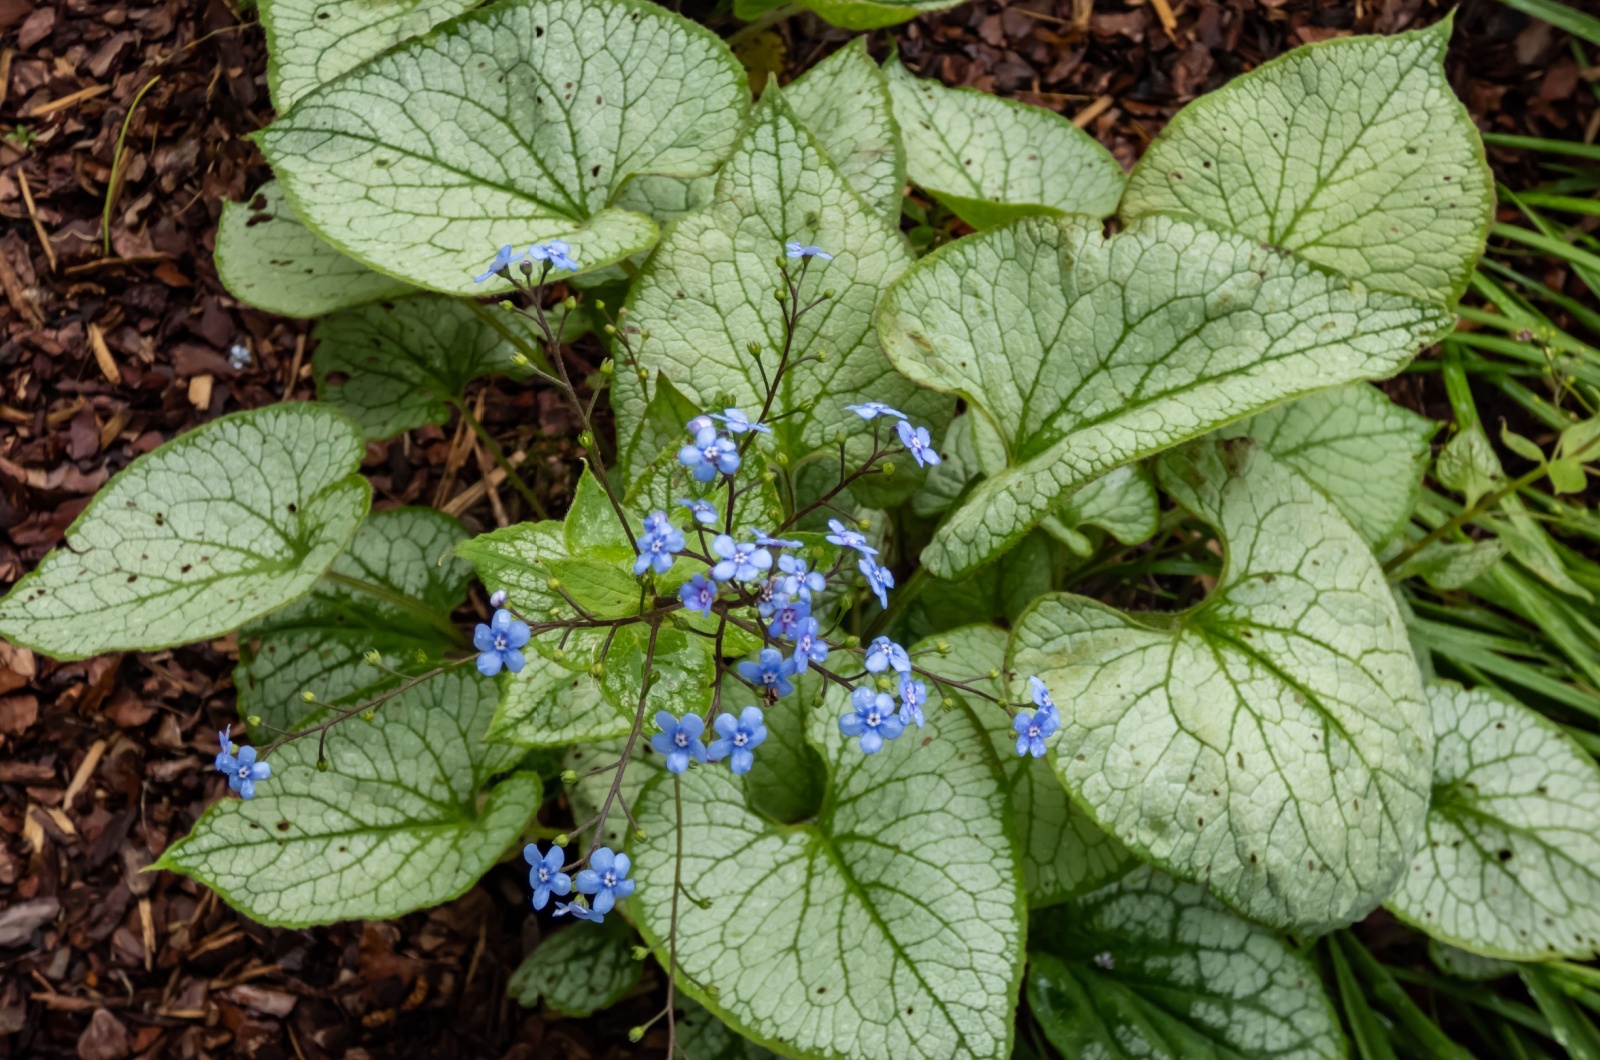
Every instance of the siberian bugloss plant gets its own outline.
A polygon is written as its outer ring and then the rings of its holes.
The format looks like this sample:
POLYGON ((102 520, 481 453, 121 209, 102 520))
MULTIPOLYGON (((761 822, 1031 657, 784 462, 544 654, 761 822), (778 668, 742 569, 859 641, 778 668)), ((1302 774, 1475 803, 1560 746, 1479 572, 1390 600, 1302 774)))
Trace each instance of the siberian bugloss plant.
POLYGON ((278 179, 222 218, 218 270, 241 300, 319 321, 313 366, 320 400, 225 416, 141 458, 106 486, 53 553, 0 603, 4 635, 58 658, 168 646, 238 631, 238 711, 214 762, 231 789, 158 864, 201 880, 257 921, 290 926, 395 915, 452 898, 521 849, 533 909, 582 921, 541 945, 512 984, 519 998, 586 1015, 626 993, 647 957, 666 971, 669 1042, 688 1056, 1008 1057, 1025 973, 1031 1018, 1064 1055, 1340 1057, 1345 1036, 1300 943, 1387 908, 1442 943, 1494 959, 1590 958, 1600 944, 1596 765, 1543 717, 1491 690, 1436 683, 1391 584, 1443 537, 1411 523, 1434 427, 1372 388, 1445 333, 1482 247, 1493 201, 1480 141, 1441 73, 1450 20, 1422 32, 1315 44, 1260 67, 1181 112, 1128 177, 1106 151, 1058 115, 878 66, 859 40, 751 104, 745 71, 713 33, 643 0, 509 0, 421 5, 416 17, 263 0, 279 119, 259 135, 278 179), (421 507, 370 512, 362 445, 455 415, 477 433, 538 518, 472 536, 452 517, 421 507), (552 390, 581 425, 576 493, 558 521, 473 414, 467 388, 494 374, 552 390), (917 260, 898 223, 908 177, 976 230, 917 260), (1124 584, 1111 598, 1157 604, 1170 576, 1209 574, 1204 598, 1180 610, 1127 611, 1069 589, 1124 584), (1183 565, 1140 568, 1178 534, 1197 545, 1183 565), (472 631, 456 621, 475 577, 491 595, 472 631), (599 373, 578 377, 571 346, 605 347, 599 373), (533 818, 548 797, 572 813, 558 834, 533 818))

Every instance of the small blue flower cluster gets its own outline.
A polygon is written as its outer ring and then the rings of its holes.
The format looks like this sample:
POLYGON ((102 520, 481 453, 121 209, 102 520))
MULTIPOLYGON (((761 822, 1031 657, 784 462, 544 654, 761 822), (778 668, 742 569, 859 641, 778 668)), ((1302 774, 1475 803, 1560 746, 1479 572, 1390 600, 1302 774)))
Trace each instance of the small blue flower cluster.
POLYGON ((1017 732, 1016 753, 1020 756, 1042 757, 1046 752, 1046 740, 1057 731, 1060 723, 1059 714, 1047 687, 1041 679, 1035 676, 1029 678, 1033 701, 1038 709, 1034 713, 1020 712, 1013 718, 1013 728, 1017 732))
POLYGON ((523 851, 525 860, 530 866, 529 880, 533 890, 532 905, 535 910, 543 910, 553 895, 560 897, 570 894, 574 888, 584 897, 570 903, 556 902, 554 916, 571 915, 577 919, 603 924, 605 914, 614 908, 616 902, 634 893, 636 881, 627 877, 632 866, 628 855, 614 852, 609 846, 595 849, 588 858, 588 868, 578 872, 575 879, 564 872, 564 850, 554 845, 541 854, 536 844, 528 844, 523 851))
POLYGON ((503 668, 513 673, 521 672, 525 664, 525 659, 520 649, 528 643, 531 635, 529 625, 515 618, 508 610, 502 608, 496 611, 489 624, 477 623, 474 635, 474 647, 478 650, 477 667, 484 676, 496 676, 503 668))
POLYGON ((518 254, 510 244, 501 247, 484 272, 473 278, 475 283, 483 283, 514 265, 524 261, 535 262, 546 262, 554 269, 576 272, 580 266, 572 255, 572 248, 564 241, 556 239, 542 244, 533 244, 518 254))
POLYGON ((910 656, 904 647, 886 637, 879 636, 866 649, 865 666, 868 673, 887 677, 891 673, 898 676, 896 688, 901 699, 897 708, 894 696, 879 688, 882 678, 872 686, 857 686, 851 694, 851 709, 841 716, 838 727, 846 736, 857 737, 862 753, 873 754, 882 749, 884 741, 898 738, 909 723, 921 728, 925 723, 924 707, 928 697, 925 683, 915 678, 910 656))
POLYGON ((231 724, 218 733, 220 749, 214 760, 214 769, 227 776, 230 789, 246 800, 254 799, 256 782, 267 780, 271 775, 271 767, 269 763, 257 760, 257 749, 248 745, 236 750, 230 739, 231 729, 231 724))

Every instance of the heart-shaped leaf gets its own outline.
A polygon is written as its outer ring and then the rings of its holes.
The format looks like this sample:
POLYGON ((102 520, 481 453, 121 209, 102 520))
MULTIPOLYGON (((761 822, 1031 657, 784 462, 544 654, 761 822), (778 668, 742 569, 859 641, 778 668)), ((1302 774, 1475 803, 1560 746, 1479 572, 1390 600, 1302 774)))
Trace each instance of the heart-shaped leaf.
MULTIPOLYGON (((713 171, 735 141, 748 99, 744 73, 725 45, 708 30, 644 0, 509 0, 456 18, 423 38, 402 45, 301 99, 292 111, 260 134, 261 145, 301 218, 324 239, 373 267, 424 287, 451 293, 480 293, 472 281, 500 245, 563 239, 583 269, 598 268, 649 247, 657 237, 656 224, 644 215, 608 206, 615 189, 636 173, 691 177, 713 171)), ((487 289, 506 289, 497 279, 487 289)))
POLYGON ((998 555, 1090 478, 1288 399, 1353 380, 1390 375, 1453 323, 1445 311, 1398 295, 1371 291, 1254 240, 1179 218, 1152 215, 1107 239, 1098 225, 1071 219, 1028 218, 957 241, 927 256, 890 290, 878 312, 878 332, 892 363, 917 383, 960 394, 992 422, 1007 447, 1011 467, 982 482, 946 520, 921 558, 933 574, 954 578, 998 555))
POLYGON ((499 694, 498 684, 468 667, 437 675, 379 707, 370 723, 356 719, 338 726, 327 738, 327 771, 317 770, 318 740, 305 737, 272 754, 273 775, 250 801, 228 798, 212 806, 186 837, 168 849, 156 866, 193 877, 219 893, 232 906, 262 924, 295 927, 345 920, 385 918, 452 900, 473 885, 515 839, 541 801, 542 783, 535 773, 515 773, 493 787, 480 807, 479 794, 490 777, 516 766, 522 749, 486 744, 482 739, 499 694))
POLYGON ((1428 29, 1394 35, 1337 39, 1302 47, 1237 77, 1181 110, 1146 151, 1129 180, 1120 211, 1127 218, 1153 212, 1185 213, 1285 249, 1375 287, 1443 304, 1461 296, 1484 245, 1494 202, 1492 179, 1476 128, 1446 79, 1443 62, 1453 23, 1448 15, 1428 29))
POLYGON ((1518 960, 1591 959, 1600 951, 1600 844, 1593 827, 1600 816, 1600 766, 1552 721, 1486 688, 1470 690, 1441 682, 1427 689, 1437 743, 1425 840, 1388 906, 1396 915, 1441 940, 1480 955, 1518 960))
POLYGON ((600 926, 578 923, 545 939, 520 964, 507 983, 508 994, 525 1007, 536 1007, 542 999, 552 1011, 574 1018, 587 1017, 620 1001, 639 981, 644 964, 632 958, 631 951, 637 935, 621 917, 610 917, 600 926))
POLYGON ((841 48, 784 89, 785 97, 802 123, 815 135, 819 147, 828 155, 846 181, 873 208, 897 223, 906 179, 906 161, 884 70, 868 56, 864 35, 841 48))
POLYGON ((106 485, 68 529, 66 546, 51 553, 0 601, 0 635, 58 659, 78 659, 108 651, 156 649, 223 634, 306 593, 344 548, 368 509, 370 487, 357 471, 365 448, 353 423, 323 404, 289 403, 226 416, 182 435, 134 461, 106 485))
POLYGON ((1348 522, 1320 491, 1248 440, 1190 445, 1161 458, 1161 484, 1187 509, 1216 528, 1227 550, 1227 563, 1213 592, 1201 605, 1175 615, 1126 615, 1095 601, 1065 594, 1046 597, 1020 620, 1013 635, 1011 671, 1041 676, 1060 705, 1062 723, 1053 758, 1060 779, 1102 826, 1148 860, 1208 886, 1216 896, 1255 920, 1307 932, 1324 931, 1363 917, 1392 891, 1415 848, 1426 811, 1433 733, 1403 622, 1377 562, 1348 522))

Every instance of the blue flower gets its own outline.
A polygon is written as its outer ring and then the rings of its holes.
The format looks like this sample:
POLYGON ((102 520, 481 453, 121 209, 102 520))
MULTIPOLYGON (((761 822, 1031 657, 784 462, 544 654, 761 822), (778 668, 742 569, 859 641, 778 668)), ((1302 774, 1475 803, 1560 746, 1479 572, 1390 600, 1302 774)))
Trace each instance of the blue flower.
POLYGON ((891 416, 903 420, 907 419, 906 414, 880 402, 869 402, 859 405, 845 405, 846 409, 857 413, 863 420, 870 421, 881 415, 891 416))
POLYGON ((757 579, 772 566, 772 558, 770 553, 752 543, 738 543, 730 535, 720 534, 712 542, 712 552, 722 560, 712 568, 712 577, 720 582, 734 581, 749 582, 757 579))
POLYGON ((534 244, 530 246, 526 256, 533 261, 548 261, 553 268, 571 271, 577 271, 579 267, 575 259, 570 256, 571 248, 565 241, 555 239, 543 244, 534 244))
POLYGON ((690 419, 686 425, 687 432, 692 436, 696 436, 705 429, 715 429, 715 423, 709 415, 701 414, 690 419))
MULTIPOLYGON (((268 780, 271 775, 271 766, 267 762, 257 762, 257 749, 252 746, 245 746, 239 749, 236 756, 230 755, 231 768, 223 771, 228 773, 228 782, 230 789, 246 800, 253 799, 256 782, 268 780)), ((219 764, 222 756, 218 755, 219 764)))
POLYGON ((796 240, 785 244, 787 258, 795 259, 816 257, 826 261, 833 261, 833 256, 815 245, 803 245, 796 240))
POLYGON ((214 760, 214 767, 217 772, 228 774, 235 772, 237 768, 237 761, 232 753, 231 732, 231 724, 218 733, 220 749, 214 760))
POLYGON ((763 742, 767 735, 763 712, 754 705, 744 708, 737 719, 730 714, 721 714, 714 720, 714 728, 720 738, 710 743, 707 754, 712 761, 718 761, 729 756, 731 771, 736 774, 748 773, 753 764, 753 750, 763 742))
POLYGON ((656 723, 663 731, 653 736, 651 742, 655 750, 666 757, 666 767, 671 773, 680 774, 687 770, 690 759, 703 763, 707 760, 707 751, 700 738, 704 731, 703 719, 693 713, 687 714, 680 720, 667 711, 658 711, 655 717, 656 723))
POLYGON ((521 672, 526 662, 520 649, 530 640, 530 630, 527 624, 515 618, 507 609, 496 610, 489 624, 477 623, 474 636, 474 645, 480 653, 477 660, 477 668, 484 676, 495 676, 503 667, 513 673, 521 672))
POLYGON ((686 609, 699 612, 703 617, 709 617, 713 603, 717 596, 718 586, 697 572, 680 589, 679 594, 681 602, 686 609))
POLYGON ((797 556, 783 555, 778 558, 779 569, 785 573, 786 577, 782 579, 781 589, 786 595, 795 596, 809 603, 813 593, 821 593, 826 587, 826 580, 822 573, 810 570, 806 560, 797 556))
POLYGON ((912 428, 908 422, 902 421, 896 424, 896 429, 902 443, 920 466, 941 464, 942 459, 932 447, 929 433, 926 427, 912 428))
POLYGON ((841 547, 851 548, 868 556, 874 556, 878 555, 878 550, 870 546, 864 536, 857 531, 849 529, 838 519, 830 519, 828 524, 832 532, 826 536, 826 540, 841 547))
POLYGON ((501 247, 485 271, 474 277, 474 283, 483 283, 509 267, 516 262, 522 260, 523 256, 515 253, 512 246, 508 244, 501 247))
POLYGON ((789 597, 782 589, 784 578, 775 576, 762 582, 756 598, 757 609, 762 619, 770 619, 777 610, 789 602, 789 597))
POLYGON ((541 855, 536 844, 525 845, 523 853, 526 862, 531 866, 529 876, 530 884, 533 888, 532 907, 536 910, 543 910, 552 895, 564 896, 570 893, 572 884, 569 876, 561 871, 564 861, 564 851, 559 847, 552 845, 548 851, 541 855))
POLYGON ((580 871, 574 880, 579 893, 592 896, 592 909, 594 913, 603 914, 611 911, 616 900, 625 898, 632 894, 635 888, 635 881, 627 878, 631 863, 628 855, 614 852, 608 847, 602 847, 593 851, 589 858, 589 868, 580 871))
POLYGON ((639 553, 633 566, 634 575, 641 575, 648 569, 652 569, 657 573, 665 573, 673 565, 675 553, 682 551, 685 546, 684 534, 669 523, 665 512, 655 512, 644 521, 645 533, 638 538, 637 545, 639 553))
POLYGON ((913 722, 920 728, 924 727, 925 720, 923 709, 927 702, 927 690, 924 683, 913 679, 911 675, 907 674, 902 677, 900 684, 901 706, 898 714, 899 720, 908 724, 913 722))
POLYGON ((901 673, 909 673, 911 669, 911 662, 906 649, 885 636, 880 636, 871 641, 865 660, 865 668, 872 673, 880 673, 889 668, 901 673))
POLYGON ((810 605, 802 600, 795 599, 787 601, 775 610, 768 631, 772 637, 796 637, 803 622, 810 617, 810 605))
POLYGON ((1042 709, 1033 715, 1023 712, 1018 713, 1013 720, 1013 728, 1017 732, 1016 751, 1019 756, 1031 755, 1036 758, 1041 757, 1046 753, 1045 740, 1055 732, 1059 724, 1058 716, 1054 711, 1042 709))
POLYGON ((741 676, 750 683, 765 688, 780 698, 793 693, 793 685, 789 680, 797 671, 796 660, 784 658, 776 648, 765 648, 760 653, 757 662, 745 661, 739 663, 738 670, 741 676))
POLYGON ((797 672, 805 673, 810 663, 823 663, 828 657, 829 647, 826 641, 822 638, 818 621, 813 617, 808 617, 800 624, 798 633, 795 638, 795 649, 793 657, 797 672))
POLYGON ((726 408, 723 415, 711 414, 710 418, 722 422, 732 434, 742 434, 748 431, 771 434, 773 430, 765 424, 757 422, 751 422, 743 411, 737 408, 726 408))
POLYGON ((865 687, 857 687, 852 693, 851 699, 854 710, 843 714, 839 721, 840 730, 847 736, 859 737, 860 749, 867 754, 874 754, 882 748, 884 741, 898 738, 904 730, 904 725, 896 715, 893 698, 865 687))
POLYGON ((892 572, 887 567, 877 566, 870 557, 863 557, 858 564, 858 569, 866 577, 869 587, 876 595, 882 608, 888 609, 887 590, 894 587, 895 583, 892 572))
POLYGON ((1030 676, 1029 680, 1033 702, 1042 710, 1054 714, 1057 710, 1048 688, 1042 680, 1036 676, 1030 676))
POLYGON ((767 547, 786 548, 800 548, 804 545, 803 541, 773 537, 760 530, 755 530, 755 536, 757 544, 767 547))
POLYGON ((739 469, 741 460, 736 447, 727 439, 719 435, 714 427, 707 426, 697 433, 693 444, 683 446, 679 453, 679 462, 690 469, 695 479, 701 482, 710 482, 719 471, 730 475, 739 469))
MULTIPOLYGON (((604 915, 590 909, 579 901, 575 901, 571 903, 556 903, 553 915, 557 917, 569 914, 578 919, 598 923, 604 923, 604 915)), ((634 881, 626 881, 630 883, 634 881)))
POLYGON ((714 525, 720 518, 716 508, 709 501, 703 500, 680 499, 677 503, 690 510, 695 520, 702 525, 714 525))

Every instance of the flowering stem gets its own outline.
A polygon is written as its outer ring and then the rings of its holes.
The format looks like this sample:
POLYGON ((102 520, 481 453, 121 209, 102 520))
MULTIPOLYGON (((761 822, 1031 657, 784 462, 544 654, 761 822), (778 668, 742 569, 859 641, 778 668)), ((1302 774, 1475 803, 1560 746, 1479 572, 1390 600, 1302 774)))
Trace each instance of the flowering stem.
POLYGON ((845 461, 841 444, 840 481, 823 495, 787 518, 775 532, 779 534, 797 524, 802 518, 821 507, 827 506, 832 499, 853 483, 870 474, 876 473, 875 464, 884 457, 904 450, 895 444, 881 450, 875 445, 873 453, 861 467, 847 475, 844 470, 845 461))
POLYGON ((675 820, 675 853, 673 891, 671 903, 671 918, 669 926, 669 957, 666 1008, 669 1039, 667 1056, 672 1059, 676 1051, 674 1002, 675 998, 675 976, 677 968, 676 953, 676 932, 678 919, 679 895, 682 885, 682 841, 683 827, 680 777, 673 773, 675 820))
POLYGON ((462 659, 445 663, 406 681, 400 685, 356 706, 337 710, 333 716, 308 728, 282 736, 259 749, 259 755, 264 758, 280 747, 313 734, 324 734, 334 726, 356 715, 366 713, 407 692, 428 680, 447 671, 474 660, 473 655, 462 659))
POLYGON ((645 716, 654 653, 661 620, 658 618, 651 622, 642 671, 641 686, 637 708, 629 736, 620 757, 623 764, 617 771, 596 819, 590 845, 591 849, 598 843, 611 808, 619 793, 626 767, 641 733, 645 716))
POLYGON ((488 431, 463 399, 452 398, 451 403, 473 430, 512 485, 530 506, 535 515, 541 520, 548 519, 549 515, 533 490, 510 462, 503 449, 488 431))
POLYGON ((918 566, 904 585, 897 589, 887 609, 882 610, 869 626, 866 635, 869 639, 874 637, 890 625, 919 594, 931 577, 926 567, 918 566))
POLYGON ((469 643, 463 634, 448 618, 437 613, 419 600, 385 586, 331 570, 323 575, 327 580, 352 590, 376 597, 426 622, 437 630, 447 635, 455 646, 465 648, 469 643))

